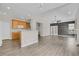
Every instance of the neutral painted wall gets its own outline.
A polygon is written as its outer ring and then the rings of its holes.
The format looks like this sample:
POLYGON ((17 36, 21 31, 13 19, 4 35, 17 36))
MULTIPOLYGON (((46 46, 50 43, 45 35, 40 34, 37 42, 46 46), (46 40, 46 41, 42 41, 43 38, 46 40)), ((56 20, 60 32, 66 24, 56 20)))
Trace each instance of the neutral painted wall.
POLYGON ((11 29, 10 25, 11 27, 10 22, 0 21, 0 46, 2 46, 2 40, 7 39, 11 39, 11 29))
POLYGON ((3 35, 2 33, 3 37, 2 35, 3 40, 6 39, 11 39, 12 38, 11 35, 11 22, 9 21, 10 22, 3 21, 2 27, 3 25, 2 29, 3 35))
POLYGON ((77 39, 76 43, 77 42, 78 45, 79 43, 79 10, 78 8, 75 18, 76 18, 75 21, 76 22, 75 25, 76 25, 75 28, 77 36, 76 40, 77 39))
POLYGON ((2 21, 0 21, 0 46, 2 46, 2 21))
POLYGON ((30 23, 31 27, 31 30, 36 30, 36 25, 37 21, 36 23, 35 19, 32 19, 30 23))
POLYGON ((49 36, 50 34, 50 24, 48 23, 44 23, 39 27, 41 28, 40 31, 40 36, 49 36))

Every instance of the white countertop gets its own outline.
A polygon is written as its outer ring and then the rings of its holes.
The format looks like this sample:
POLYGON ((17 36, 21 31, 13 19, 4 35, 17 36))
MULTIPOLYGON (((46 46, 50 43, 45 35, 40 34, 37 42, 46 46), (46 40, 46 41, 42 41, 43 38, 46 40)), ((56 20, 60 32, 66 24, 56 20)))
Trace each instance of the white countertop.
POLYGON ((33 31, 29 29, 12 29, 12 32, 16 32, 27 31, 33 31))

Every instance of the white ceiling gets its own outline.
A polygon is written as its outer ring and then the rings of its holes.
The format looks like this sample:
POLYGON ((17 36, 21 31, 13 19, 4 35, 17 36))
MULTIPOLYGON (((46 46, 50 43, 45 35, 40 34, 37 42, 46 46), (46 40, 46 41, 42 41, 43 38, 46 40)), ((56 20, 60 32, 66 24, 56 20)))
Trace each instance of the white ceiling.
POLYGON ((46 17, 50 18, 50 22, 54 20, 55 22, 56 20, 55 19, 55 15, 57 20, 68 21, 75 20, 75 16, 77 12, 77 11, 79 8, 79 3, 68 3, 70 4, 65 4, 57 8, 51 9, 43 13, 42 16, 44 15, 46 17))
POLYGON ((21 18, 25 17, 26 18, 28 16, 36 16, 41 14, 51 9, 52 9, 56 8, 65 4, 66 3, 0 3, 0 15, 1 17, 0 18, 4 20, 5 19, 8 17, 9 18, 15 17, 13 18, 19 17, 23 17, 21 18))
POLYGON ((67 5, 64 7, 57 10, 58 12, 62 14, 66 17, 68 18, 69 17, 74 17, 79 7, 79 4, 77 3, 73 3, 68 5, 67 5))
POLYGON ((72 17, 76 15, 75 14, 78 8, 79 8, 79 4, 75 3, 76 4, 72 3, 73 4, 69 3, 71 4, 61 3, 0 3, 0 20, 8 20, 14 18, 27 18, 29 16, 37 16, 46 15, 47 14, 49 18, 50 14, 52 18, 52 14, 56 15, 61 18, 74 18, 72 17))

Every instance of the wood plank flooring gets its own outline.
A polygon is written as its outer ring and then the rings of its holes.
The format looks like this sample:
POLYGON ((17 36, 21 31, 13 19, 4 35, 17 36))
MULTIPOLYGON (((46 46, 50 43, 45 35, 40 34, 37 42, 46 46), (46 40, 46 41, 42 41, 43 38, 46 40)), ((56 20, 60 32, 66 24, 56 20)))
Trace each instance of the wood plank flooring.
POLYGON ((15 44, 11 41, 13 40, 5 40, 3 41, 3 45, 4 46, 0 47, 0 56, 78 56, 79 54, 79 47, 76 46, 76 41, 74 37, 68 37, 54 36, 49 36, 45 37, 41 37, 39 38, 39 42, 36 44, 31 45, 27 47, 22 48, 21 49, 17 43, 19 41, 15 42, 15 44))

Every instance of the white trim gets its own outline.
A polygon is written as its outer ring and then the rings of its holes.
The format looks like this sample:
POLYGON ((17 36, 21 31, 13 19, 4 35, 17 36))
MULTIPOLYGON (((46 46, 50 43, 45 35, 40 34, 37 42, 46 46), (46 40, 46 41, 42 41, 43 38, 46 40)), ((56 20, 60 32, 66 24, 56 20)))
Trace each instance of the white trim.
POLYGON ((36 43, 38 43, 38 41, 34 41, 28 44, 22 45, 21 44, 21 48, 24 47, 26 47, 36 43))

